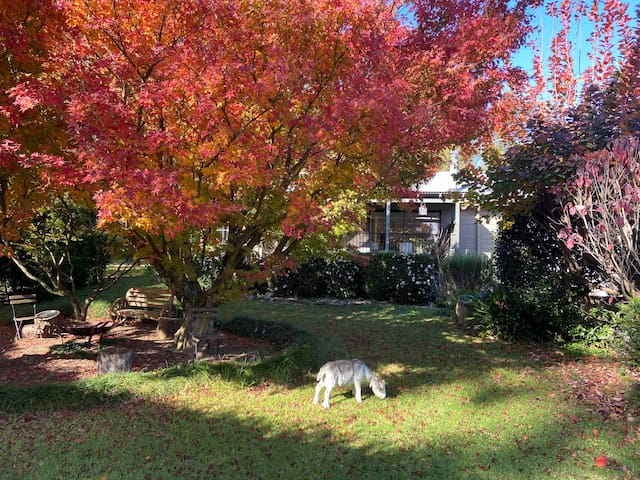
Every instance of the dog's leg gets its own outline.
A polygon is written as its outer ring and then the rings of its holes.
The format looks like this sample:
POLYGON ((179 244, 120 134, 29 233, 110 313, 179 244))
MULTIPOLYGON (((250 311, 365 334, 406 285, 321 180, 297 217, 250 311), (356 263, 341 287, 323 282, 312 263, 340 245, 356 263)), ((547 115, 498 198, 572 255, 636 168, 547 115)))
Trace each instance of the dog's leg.
POLYGON ((361 383, 359 380, 355 380, 354 383, 354 388, 356 401, 357 403, 361 403, 362 402, 361 395, 361 383))
POLYGON ((325 387, 325 391, 323 405, 322 403, 323 408, 327 409, 330 407, 329 403, 329 399, 330 393, 333 387, 333 385, 326 385, 325 387))
POLYGON ((315 392, 313 400, 313 404, 317 404, 319 399, 319 395, 321 390, 323 386, 323 383, 319 381, 315 388, 315 392))

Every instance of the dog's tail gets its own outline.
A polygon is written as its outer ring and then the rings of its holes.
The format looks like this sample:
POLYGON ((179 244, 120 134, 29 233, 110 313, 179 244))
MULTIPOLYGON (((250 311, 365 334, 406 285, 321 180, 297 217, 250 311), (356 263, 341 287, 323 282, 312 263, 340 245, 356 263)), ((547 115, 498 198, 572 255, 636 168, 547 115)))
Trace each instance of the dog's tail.
POLYGON ((324 379, 325 375, 325 374, 321 369, 316 376, 316 381, 319 382, 324 379))

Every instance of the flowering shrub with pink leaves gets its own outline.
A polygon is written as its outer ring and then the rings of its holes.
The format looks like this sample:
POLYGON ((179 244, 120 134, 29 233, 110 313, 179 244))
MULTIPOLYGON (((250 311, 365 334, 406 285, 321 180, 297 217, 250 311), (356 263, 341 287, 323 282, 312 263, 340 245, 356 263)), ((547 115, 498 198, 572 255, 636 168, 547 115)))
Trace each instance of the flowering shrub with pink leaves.
POLYGON ((569 180, 563 188, 558 188, 557 193, 563 205, 562 225, 558 235, 569 249, 580 248, 597 263, 603 272, 625 297, 640 296, 640 286, 636 284, 640 275, 640 236, 638 230, 640 226, 640 139, 636 137, 623 137, 613 142, 608 148, 595 152, 585 154, 583 166, 578 169, 575 176, 569 180))

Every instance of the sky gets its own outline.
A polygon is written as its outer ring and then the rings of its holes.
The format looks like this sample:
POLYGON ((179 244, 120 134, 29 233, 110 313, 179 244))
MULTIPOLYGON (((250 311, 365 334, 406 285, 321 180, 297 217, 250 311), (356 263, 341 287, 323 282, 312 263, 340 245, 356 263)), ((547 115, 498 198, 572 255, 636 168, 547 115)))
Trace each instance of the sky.
MULTIPOLYGON (((572 39, 577 47, 575 50, 574 65, 578 74, 582 74, 590 64, 588 56, 590 49, 588 42, 589 36, 593 30, 593 26, 587 18, 583 17, 575 21, 572 28, 572 39)), ((532 23, 536 30, 529 39, 535 41, 537 46, 541 49, 544 58, 548 57, 550 41, 559 29, 558 20, 550 17, 546 15, 544 7, 540 7, 532 13, 532 23)), ((528 71, 531 71, 533 63, 533 52, 530 47, 524 46, 513 58, 514 63, 528 71)), ((627 12, 631 17, 635 16, 636 7, 640 4, 640 0, 631 0, 624 2, 629 5, 627 12)), ((600 0, 600 4, 604 4, 604 0, 600 0)))
MULTIPOLYGON (((532 12, 532 24, 536 30, 531 35, 527 43, 533 39, 545 58, 549 57, 549 47, 552 39, 559 29, 559 21, 547 15, 543 5, 532 12)), ((572 41, 579 47, 575 49, 575 55, 574 64, 578 75, 584 72, 591 62, 588 56, 590 49, 588 42, 593 26, 587 18, 583 17, 575 21, 572 30, 572 41)), ((533 51, 530 47, 525 45, 513 57, 514 64, 530 72, 533 66, 533 51)), ((630 0, 622 2, 628 5, 627 13, 634 19, 636 9, 640 4, 640 0, 630 0)), ((410 15, 404 7, 399 10, 404 17, 404 21, 411 23, 410 15)), ((596 1, 603 6, 606 0, 585 0, 589 3, 596 1)), ((562 0, 543 0, 544 5, 552 1, 558 3, 562 0)))

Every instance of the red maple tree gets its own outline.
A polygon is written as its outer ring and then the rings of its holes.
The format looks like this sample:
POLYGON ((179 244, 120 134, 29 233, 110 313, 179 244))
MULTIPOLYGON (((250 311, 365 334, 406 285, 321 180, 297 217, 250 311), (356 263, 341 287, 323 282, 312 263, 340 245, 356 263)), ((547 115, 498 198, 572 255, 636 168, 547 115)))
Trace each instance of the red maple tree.
POLYGON ((329 228, 357 205, 382 190, 387 192, 429 176, 437 167, 437 155, 445 146, 470 144, 488 136, 498 115, 503 83, 519 74, 508 66, 507 56, 519 46, 527 30, 525 12, 530 2, 450 0, 410 2, 414 21, 405 25, 398 20, 397 7, 383 0, 346 0, 270 1, 194 0, 151 2, 136 0, 78 0, 58 3, 61 26, 42 40, 47 53, 41 72, 16 86, 13 98, 16 105, 44 107, 60 113, 69 134, 68 148, 83 169, 74 186, 94 192, 102 226, 121 230, 187 306, 220 301, 251 253, 261 243, 273 254, 289 254, 305 237, 329 228))
POLYGON ((58 11, 46 2, 4 1, 0 3, 2 14, 0 18, 0 109, 0 255, 12 253, 11 242, 20 239, 20 230, 28 226, 36 208, 43 205, 71 181, 73 163, 69 157, 63 158, 67 137, 64 124, 57 111, 22 94, 34 77, 43 74, 43 62, 46 58, 46 39, 54 35, 61 18, 58 11))

